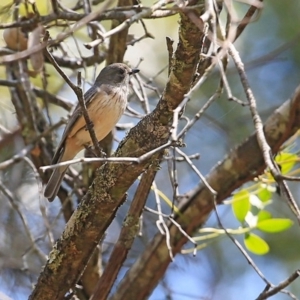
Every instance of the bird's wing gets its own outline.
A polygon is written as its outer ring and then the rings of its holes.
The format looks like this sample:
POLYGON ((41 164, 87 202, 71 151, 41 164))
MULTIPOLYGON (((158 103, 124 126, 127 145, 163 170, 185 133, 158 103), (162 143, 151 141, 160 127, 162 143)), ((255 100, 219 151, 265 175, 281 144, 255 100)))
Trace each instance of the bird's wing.
POLYGON ((59 144, 52 160, 52 164, 57 164, 62 156, 63 151, 64 153, 64 146, 67 136, 69 136, 69 131, 72 127, 77 121, 80 117, 81 113, 80 107, 81 106, 77 105, 66 126, 59 144))
MULTIPOLYGON (((86 93, 84 97, 90 120, 92 121, 97 119, 97 114, 102 113, 97 110, 97 107, 101 108, 103 106, 99 105, 96 105, 100 103, 96 103, 100 101, 106 102, 107 100, 108 95, 107 94, 104 90, 97 88, 98 89, 88 90, 86 93)), ((75 121, 72 120, 72 126, 68 124, 65 131, 68 130, 67 137, 71 137, 77 134, 77 132, 81 130, 86 127, 86 124, 85 119, 82 113, 82 109, 79 103, 76 107, 72 116, 76 114, 75 121)))
MULTIPOLYGON (((52 160, 52 164, 56 164, 62 156, 62 154, 64 151, 65 142, 67 138, 67 137, 75 135, 81 129, 86 126, 86 123, 84 118, 82 114, 82 110, 80 104, 78 103, 67 124, 59 144, 52 160)), ((86 103, 87 108, 95 96, 100 97, 107 97, 107 93, 106 92, 99 89, 99 87, 97 88, 90 88, 84 95, 84 100, 86 103)))

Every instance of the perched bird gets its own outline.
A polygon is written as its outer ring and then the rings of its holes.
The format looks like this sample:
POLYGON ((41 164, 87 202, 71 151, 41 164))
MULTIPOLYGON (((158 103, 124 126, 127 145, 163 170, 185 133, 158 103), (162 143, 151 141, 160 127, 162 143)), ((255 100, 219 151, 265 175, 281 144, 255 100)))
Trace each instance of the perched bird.
MULTIPOLYGON (((93 124, 93 128, 98 141, 103 140, 114 127, 124 112, 127 104, 127 98, 129 90, 129 76, 140 71, 137 69, 130 69, 127 65, 120 63, 114 63, 102 69, 94 84, 84 95, 84 99, 89 117, 93 124)), ((81 107, 78 103, 75 109, 67 124, 59 144, 52 161, 52 165, 72 159, 83 149, 92 144, 90 134, 86 127, 86 123, 82 111, 81 107)), ((59 189, 65 173, 68 167, 63 165, 62 167, 55 168, 45 189, 44 194, 49 201, 53 201, 59 189)))

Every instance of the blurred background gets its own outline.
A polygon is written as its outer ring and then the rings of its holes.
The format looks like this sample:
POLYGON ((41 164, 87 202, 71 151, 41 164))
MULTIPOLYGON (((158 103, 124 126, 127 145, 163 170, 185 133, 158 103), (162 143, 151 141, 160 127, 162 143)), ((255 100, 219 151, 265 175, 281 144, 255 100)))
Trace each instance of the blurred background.
MULTIPOLYGON (((45 208, 54 238, 58 238, 65 227, 59 200, 50 204, 39 195, 41 186, 28 164, 21 162, 0 172, 0 180, 12 192, 19 209, 25 217, 30 233, 26 231, 17 209, 0 192, 0 291, 13 299, 27 299, 45 261, 46 256, 52 247, 45 220, 41 208, 45 208), (38 250, 32 245, 33 240, 38 246, 38 250)), ((300 82, 300 1, 266 0, 258 19, 247 27, 235 44, 242 58, 263 121, 279 106, 291 96, 300 82)), ((228 238, 223 237, 197 253, 196 258, 189 254, 176 256, 175 262, 171 264, 164 278, 151 295, 150 300, 229 299, 238 299, 249 300, 254 299, 265 289, 265 283, 248 264, 245 258, 228 238)), ((227 100, 224 94, 210 108, 188 133, 184 141, 186 145, 184 152, 189 155, 200 153, 200 159, 192 161, 204 176, 231 149, 248 137, 255 130, 248 108, 227 100)), ((166 35, 174 39, 174 50, 178 39, 178 15, 164 19, 144 20, 148 30, 155 38, 144 39, 132 46, 128 46, 125 58, 126 63, 134 67, 139 64, 143 80, 156 88, 162 93, 167 77, 168 54, 166 44, 166 35)), ((276 284, 285 279, 294 271, 300 268, 300 232, 296 221, 292 228, 281 233, 261 235, 270 245, 270 252, 265 256, 250 255, 267 279, 276 284)), ((137 238, 119 278, 120 279, 143 250, 157 231, 155 224, 157 216, 144 212, 143 236, 137 238)), ((186 116, 192 118, 218 87, 220 76, 217 68, 188 103, 185 112, 186 116)), ((5 129, 13 132, 18 127, 8 89, 0 86, 0 115, 1 135, 5 129)), ((115 241, 138 182, 129 189, 128 201, 120 209, 115 220, 108 230, 103 246, 104 254, 104 265, 112 245, 115 241)), ((47 71, 49 75, 49 91, 57 94, 75 104, 77 98, 48 64, 47 71)), ((178 163, 179 192, 183 194, 198 185, 199 178, 186 163, 178 163)), ((274 196, 270 209, 275 217, 294 219, 293 214, 279 196, 274 196)), ((167 173, 167 164, 163 163, 156 179, 157 187, 172 199, 172 188, 167 173)), ((228 70, 228 76, 233 95, 242 100, 246 99, 234 67, 230 62, 228 70)), ((226 228, 236 228, 240 224, 234 219, 230 205, 219 206, 219 213, 226 228)), ((0 148, 0 163, 22 150, 23 144, 20 140, 0 148)), ((104 64, 94 68, 86 69, 83 75, 86 79, 86 90, 104 64)), ((53 122, 57 121, 63 116, 67 116, 67 112, 52 106, 51 113, 53 122)), ((130 29, 129 33, 137 37, 144 34, 141 24, 134 24, 130 29)), ((10 13, 3 9, 9 2, 2 1, 1 23, 10 22, 10 13)), ((300 299, 300 283, 299 279, 287 288, 300 299)), ((50 8, 49 1, 37 1, 41 14, 46 14, 50 8)), ((235 2, 236 10, 240 19, 247 10, 248 5, 235 2)), ((156 94, 148 90, 151 111, 159 100, 156 94)), ((140 103, 133 96, 129 106, 143 113, 140 103)), ((290 186, 299 206, 299 184, 295 183, 290 186)), ((79 45, 87 41, 83 30, 75 35, 79 45)), ((119 122, 136 124, 139 120, 125 115, 119 122)), ((125 135, 127 131, 117 130, 114 148, 125 135)), ((212 215, 204 226, 217 227, 216 216, 212 215)), ((148 207, 155 209, 155 200, 152 192, 147 203, 148 207)), ((75 83, 77 71, 65 70, 75 83)), ((272 298, 278 300, 290 299, 288 295, 278 294, 272 298)), ((0 79, 5 79, 5 68, 0 66, 0 79)), ((170 207, 162 201, 164 213, 170 213, 170 207)), ((76 55, 71 40, 67 50, 76 55)), ((153 1, 141 1, 144 6, 153 6, 153 1)), ((40 77, 33 79, 34 84, 42 86, 40 77)), ((105 21, 102 25, 109 30, 110 22, 105 21)), ((63 129, 63 125, 57 132, 58 141, 63 129)), ((72 5, 72 1, 62 1, 65 6, 72 5)), ((81 46, 82 54, 89 53, 87 49, 81 46)), ((0 38, 1 48, 6 44, 0 38)), ((57 35, 53 28, 52 35, 57 35)))

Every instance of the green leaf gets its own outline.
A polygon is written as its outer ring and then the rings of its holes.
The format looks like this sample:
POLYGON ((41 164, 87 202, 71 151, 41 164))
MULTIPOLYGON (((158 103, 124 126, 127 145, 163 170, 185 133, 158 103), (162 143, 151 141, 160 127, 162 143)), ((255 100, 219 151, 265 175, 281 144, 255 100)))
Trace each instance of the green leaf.
POLYGON ((262 210, 258 213, 257 218, 258 216, 257 223, 258 223, 265 220, 270 219, 272 218, 272 214, 269 212, 265 210, 262 210))
POLYGON ((233 196, 233 200, 232 205, 233 212, 237 220, 241 222, 241 223, 244 222, 246 216, 251 207, 250 200, 250 195, 248 191, 246 190, 241 190, 233 196))
POLYGON ((252 233, 250 233, 245 235, 244 243, 247 249, 253 253, 257 255, 263 255, 269 252, 269 245, 260 237, 252 233))
POLYGON ((274 219, 270 219, 262 220, 258 222, 256 227, 260 230, 266 232, 271 233, 280 232, 286 230, 292 226, 293 225, 293 221, 289 219, 278 218, 274 219))
POLYGON ((294 166, 297 161, 298 158, 296 154, 284 152, 282 152, 278 154, 275 159, 276 163, 280 165, 282 174, 287 174, 294 166))
POLYGON ((266 202, 270 200, 272 196, 272 193, 266 188, 260 188, 258 193, 257 194, 258 198, 263 202, 266 202))

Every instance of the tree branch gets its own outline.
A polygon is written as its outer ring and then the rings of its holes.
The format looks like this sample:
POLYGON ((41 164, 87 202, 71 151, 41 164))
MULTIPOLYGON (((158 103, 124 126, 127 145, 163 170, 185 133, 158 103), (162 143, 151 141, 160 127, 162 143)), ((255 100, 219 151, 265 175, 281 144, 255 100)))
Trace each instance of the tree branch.
POLYGON ((140 217, 142 213, 155 176, 157 172, 157 166, 153 166, 146 171, 142 176, 140 183, 137 189, 129 210, 120 232, 118 241, 115 245, 106 267, 98 283, 94 294, 91 300, 103 300, 107 299, 109 293, 126 258, 128 253, 131 248, 135 238, 138 234, 140 217))

